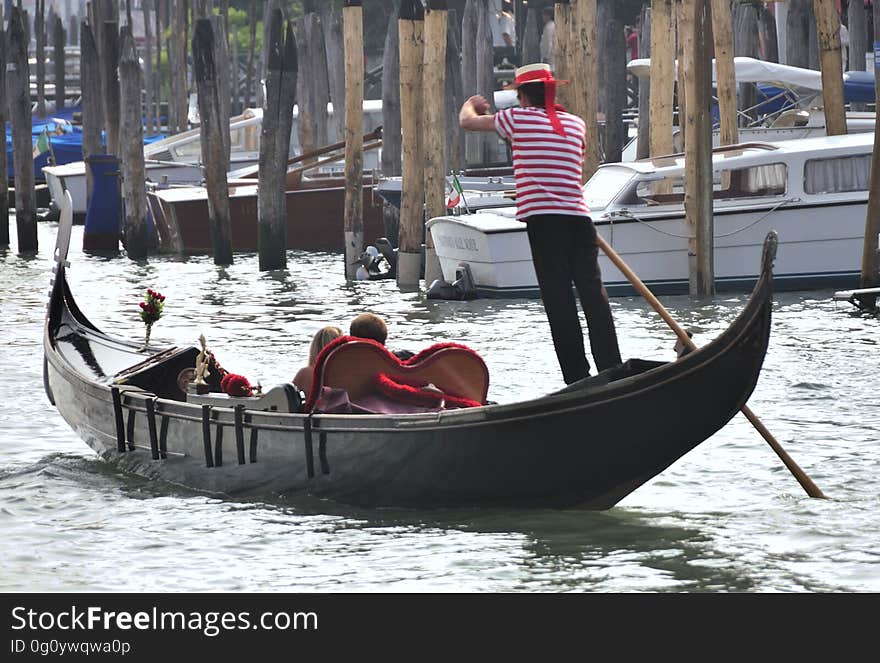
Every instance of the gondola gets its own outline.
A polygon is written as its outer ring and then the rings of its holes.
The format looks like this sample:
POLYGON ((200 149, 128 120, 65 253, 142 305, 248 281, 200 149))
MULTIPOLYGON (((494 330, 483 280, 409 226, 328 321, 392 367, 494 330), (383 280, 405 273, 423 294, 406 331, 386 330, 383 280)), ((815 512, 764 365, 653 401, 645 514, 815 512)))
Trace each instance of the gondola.
POLYGON ((272 389, 260 397, 237 399, 221 394, 182 396, 175 379, 181 369, 193 366, 198 347, 172 347, 145 353, 137 344, 110 337, 89 322, 77 306, 66 278, 71 213, 64 209, 56 246, 54 273, 44 332, 44 380, 48 397, 76 433, 106 461, 126 472, 221 496, 305 495, 357 506, 421 508, 471 507, 608 509, 723 427, 743 406, 754 389, 768 345, 771 317, 771 270, 776 248, 773 233, 765 243, 761 276, 746 306, 732 324, 712 342, 671 362, 632 360, 545 396, 521 402, 408 414, 329 414, 306 410, 290 384, 272 389))

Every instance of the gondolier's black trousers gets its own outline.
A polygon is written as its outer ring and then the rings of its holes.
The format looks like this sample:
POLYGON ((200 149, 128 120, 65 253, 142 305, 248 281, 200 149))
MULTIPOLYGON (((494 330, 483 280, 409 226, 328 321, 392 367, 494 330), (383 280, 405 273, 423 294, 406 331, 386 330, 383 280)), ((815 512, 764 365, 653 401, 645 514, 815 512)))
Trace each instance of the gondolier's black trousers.
POLYGON ((606 291, 604 287, 598 262, 598 247, 595 227, 589 217, 565 215, 534 215, 526 218, 528 235, 535 269, 555 348, 565 381, 568 385, 589 375, 589 368, 572 283, 577 290, 587 321, 592 355, 598 371, 620 364, 621 360, 616 333, 606 291))

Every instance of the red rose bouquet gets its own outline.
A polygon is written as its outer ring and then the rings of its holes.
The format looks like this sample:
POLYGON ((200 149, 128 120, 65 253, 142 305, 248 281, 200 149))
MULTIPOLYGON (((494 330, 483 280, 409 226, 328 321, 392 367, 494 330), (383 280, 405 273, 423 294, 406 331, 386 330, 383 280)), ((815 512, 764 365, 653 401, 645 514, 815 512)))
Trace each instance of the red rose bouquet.
POLYGON ((146 349, 149 343, 152 325, 160 319, 164 308, 165 296, 159 292, 151 289, 147 289, 143 301, 139 303, 141 320, 145 323, 146 327, 145 343, 142 349, 146 349))

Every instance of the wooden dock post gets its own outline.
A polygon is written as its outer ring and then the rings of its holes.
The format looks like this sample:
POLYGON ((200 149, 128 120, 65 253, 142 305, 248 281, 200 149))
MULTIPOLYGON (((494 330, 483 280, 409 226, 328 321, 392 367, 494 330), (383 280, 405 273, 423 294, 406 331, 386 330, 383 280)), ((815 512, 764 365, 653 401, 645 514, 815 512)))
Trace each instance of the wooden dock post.
MULTIPOLYGON (((650 138, 651 134, 650 115, 650 105, 651 89, 650 78, 639 79, 638 90, 638 118, 637 159, 647 158, 650 154, 650 138)), ((652 12, 651 7, 646 5, 643 9, 640 16, 638 44, 639 48, 639 58, 650 58, 652 12)))
POLYGON ((247 64, 245 82, 245 90, 244 107, 250 107, 254 102, 254 79, 256 78, 255 65, 255 51, 257 20, 257 0, 251 0, 248 6, 249 32, 249 38, 247 64))
POLYGON ((34 177, 31 108, 29 90, 28 43, 26 24, 27 14, 18 7, 14 7, 9 16, 7 33, 6 94, 8 101, 12 129, 16 218, 18 249, 20 253, 35 252, 38 248, 34 177))
POLYGON ((62 20, 58 15, 54 15, 52 28, 53 40, 53 60, 55 95, 55 103, 56 111, 63 109, 65 106, 65 77, 66 73, 65 62, 65 47, 66 39, 64 26, 62 20))
MULTIPOLYGON (((869 194, 866 217, 860 280, 860 287, 865 289, 880 287, 880 114, 875 114, 875 131, 869 194)), ((861 306, 867 308, 875 308, 877 301, 877 295, 865 295, 859 298, 861 306)), ((873 27, 875 35, 880 35, 880 8, 875 8, 873 15, 873 27)), ((875 66, 874 71, 875 84, 880 90, 880 67, 875 66)), ((880 55, 875 41, 875 59, 880 55)))
MULTIPOLYGON (((83 19, 80 29, 80 71, 82 106, 82 125, 83 133, 82 142, 83 160, 87 163, 90 156, 104 153, 102 134, 103 128, 103 110, 101 98, 100 64, 95 40, 91 25, 83 19)), ((87 200, 91 200, 93 188, 93 178, 91 168, 86 166, 87 194, 87 200)))
MULTIPOLYGON (((363 33, 363 13, 362 0, 345 0, 342 11, 344 36, 345 92, 345 180, 346 184, 344 206, 345 271, 347 279, 354 280, 357 269, 355 262, 363 252, 363 114, 364 66, 363 33)), ((327 104, 325 100, 321 105, 325 120, 327 104)), ((320 53, 323 59, 323 47, 320 53)))
POLYGON ((461 39, 457 12, 451 8, 448 12, 447 28, 446 61, 446 165, 447 170, 457 172, 465 168, 465 132, 461 128, 458 121, 458 111, 465 100, 461 75, 461 39))
POLYGON ((218 72, 214 59, 216 51, 214 27, 216 23, 212 18, 202 17, 194 21, 192 46, 194 75, 197 91, 201 137, 201 159, 204 167, 214 261, 215 265, 227 265, 233 263, 229 193, 226 174, 228 169, 223 134, 223 114, 218 72))
POLYGON ((329 96, 333 106, 332 134, 328 129, 328 142, 337 142, 343 140, 345 135, 346 84, 344 54, 338 45, 344 42, 343 22, 341 13, 328 3, 320 8, 320 23, 323 33, 323 44, 329 87, 329 96))
POLYGON ((46 43, 45 0, 36 0, 33 29, 34 27, 35 47, 36 75, 37 109, 37 116, 43 119, 46 115, 45 92, 46 70, 46 59, 45 55, 46 43))
POLYGON ((673 153, 673 107, 675 80, 674 63, 675 56, 674 41, 674 18, 675 0, 652 0, 651 54, 650 73, 651 84, 650 105, 650 157, 673 153))
POLYGON ((120 98, 120 82, 118 73, 119 53, 119 35, 117 21, 105 21, 102 31, 103 42, 99 47, 102 102, 105 127, 107 154, 119 156, 120 98))
POLYGON ((738 143, 737 105, 733 42, 732 15, 729 0, 711 0, 712 22, 717 78, 718 101, 720 120, 720 145, 726 145, 738 143))
MULTIPOLYGON (((492 23, 496 18, 488 2, 484 2, 478 9, 478 20, 476 50, 476 91, 484 97, 489 104, 489 113, 494 109, 494 93, 496 84, 494 73, 494 56, 492 23)), ((475 134, 480 142, 479 163, 488 165, 495 161, 495 149, 498 144, 497 134, 487 132, 476 132, 475 134)))
POLYGON ((685 122, 687 135, 685 154, 685 213, 692 238, 689 242, 689 286, 691 295, 707 296, 715 293, 714 268, 714 237, 711 114, 711 67, 710 48, 712 33, 710 0, 684 0, 680 35, 683 41, 684 63, 678 79, 685 84, 687 102, 685 122))
POLYGON ((244 108, 241 98, 241 83, 240 60, 238 37, 234 31, 230 34, 231 60, 231 73, 232 93, 230 113, 233 116, 240 114, 244 108))
MULTIPOLYGON (((604 141, 604 162, 617 162, 621 160, 623 147, 626 140, 626 132, 623 119, 623 111, 626 106, 628 93, 626 82, 627 74, 626 65, 627 51, 626 38, 623 22, 619 13, 619 4, 611 0, 599 0, 596 13, 593 17, 595 33, 597 25, 602 27, 592 41, 592 58, 596 61, 597 73, 595 95, 598 99, 598 110, 605 116, 604 141)), ((594 173, 602 159, 600 145, 596 144, 591 159, 589 172, 585 169, 584 175, 585 181, 594 173)), ((588 130, 588 145, 596 140, 591 138, 588 130)), ((594 123, 596 130, 595 137, 598 138, 598 124, 594 123)))
MULTIPOLYGON (((849 47, 849 55, 846 70, 861 71, 866 71, 866 54, 869 49, 867 37, 867 14, 864 2, 850 2, 848 6, 848 25, 850 42, 849 47)), ((853 104, 853 110, 865 110, 865 103, 853 104)))
POLYGON ((820 58, 826 128, 827 135, 845 135, 847 131, 844 102, 843 74, 841 57, 840 36, 840 21, 833 0, 815 0, 814 7, 820 58))
POLYGON ((787 4, 786 29, 787 36, 786 41, 785 64, 802 68, 810 68, 809 46, 812 32, 816 29, 812 14, 812 0, 789 0, 787 4))
POLYGON ((222 13, 209 16, 212 26, 214 51, 213 60, 219 104, 217 122, 223 145, 223 167, 226 172, 230 169, 231 153, 231 137, 230 132, 231 86, 229 73, 229 53, 226 38, 226 16, 222 13))
MULTIPOLYGON (((736 6, 733 14, 734 32, 734 55, 755 58, 760 58, 758 34, 758 14, 756 5, 749 3, 740 2, 736 6)), ((739 84, 739 105, 741 112, 739 116, 741 123, 745 126, 757 120, 757 114, 755 110, 749 110, 757 104, 757 86, 753 83, 747 82, 739 84)))
MULTIPOLYGON (((463 96, 467 98, 478 93, 476 73, 477 32, 479 20, 478 7, 479 0, 467 0, 462 19, 461 60, 461 74, 463 90, 463 96)), ((475 132, 464 132, 465 148, 465 164, 470 165, 480 163, 481 155, 482 138, 475 132)))
POLYGON ((768 10, 766 5, 758 5, 758 28, 761 59, 770 62, 779 63, 779 45, 776 21, 775 16, 768 10))
MULTIPOLYGON (((555 25, 554 42, 554 53, 553 58, 554 62, 555 78, 562 80, 572 80, 574 72, 572 70, 572 44, 573 32, 572 25, 573 21, 572 10, 569 0, 556 0, 554 8, 554 21, 555 25)), ((571 87, 561 86, 557 88, 557 102, 564 106, 571 106, 572 92, 571 87)))
POLYGON ((154 135, 155 120, 153 98, 154 100, 153 66, 152 60, 153 56, 152 26, 151 22, 152 0, 142 0, 142 10, 145 32, 145 52, 143 72, 144 78, 144 83, 145 129, 147 135, 154 135))
POLYGON ((297 46, 291 21, 287 23, 286 36, 282 41, 283 16, 280 8, 276 7, 271 14, 268 35, 268 74, 266 80, 266 93, 261 134, 258 198, 258 241, 259 267, 262 272, 286 267, 286 172, 298 73, 297 46))
MULTIPOLYGON (((601 160, 600 132, 597 117, 599 107, 600 83, 599 52, 597 48, 597 0, 577 0, 576 4, 570 5, 570 41, 568 45, 569 64, 578 63, 568 69, 567 76, 571 76, 572 84, 566 93, 573 112, 584 120, 586 127, 586 146, 582 176, 584 182, 590 178, 598 167, 601 160)), ((620 38, 623 39, 623 29, 620 25, 620 38)), ((621 86, 622 80, 618 80, 617 86, 621 86)))
POLYGON ((674 21, 676 28, 675 32, 676 44, 676 54, 677 64, 674 64, 674 76, 677 105, 677 118, 679 130, 680 148, 672 151, 685 151, 686 141, 687 92, 687 88, 683 75, 683 63, 685 59, 684 47, 685 39, 683 32, 687 30, 686 25, 689 21, 685 14, 687 10, 685 4, 686 0, 675 0, 675 16, 674 21))
MULTIPOLYGON (((398 26, 398 12, 392 12, 390 16, 384 44, 382 89, 383 137, 383 148, 381 154, 381 172, 384 177, 401 176, 401 150, 400 65, 399 31, 398 26)), ((386 237, 396 248, 399 236, 400 210, 386 201, 383 205, 383 226, 386 237)))
MULTIPOLYGON (((425 194, 425 220, 446 214, 445 196, 446 192, 446 103, 425 103, 424 108, 425 115, 423 127, 425 194)), ((448 9, 446 0, 428 0, 424 20, 424 93, 446 100, 446 56, 448 21, 448 9)), ((431 234, 425 232, 425 283, 427 287, 435 280, 443 277, 431 234)))
POLYGON ((134 260, 142 260, 148 256, 150 240, 146 221, 147 205, 146 201, 142 114, 141 105, 142 74, 136 47, 127 27, 121 46, 118 65, 120 85, 119 98, 121 110, 119 128, 119 151, 115 153, 120 157, 121 162, 123 199, 125 203, 125 215, 124 230, 125 246, 128 257, 134 260))
POLYGON ((522 58, 521 62, 523 65, 533 63, 541 62, 540 45, 540 36, 538 27, 540 10, 534 7, 527 7, 525 26, 523 30, 522 49, 522 58))
MULTIPOLYGON (((304 71, 308 71, 310 75, 299 77, 297 94, 299 143, 303 153, 312 152, 326 144, 328 140, 328 132, 327 104, 330 94, 326 67, 327 63, 322 32, 316 13, 309 13, 296 20, 296 38, 298 50, 298 59, 304 71)), ((308 164, 312 159, 303 162, 308 164)))
POLYGON ((402 0, 398 16, 400 56, 401 116, 402 138, 402 182, 397 282, 400 287, 418 287, 421 275, 424 196, 424 173, 423 169, 421 116, 424 108, 423 95, 423 47, 424 11, 420 0, 402 0))
POLYGON ((176 134, 188 130, 188 104, 189 98, 187 80, 187 31, 188 16, 186 0, 172 0, 171 24, 173 28, 168 41, 168 55, 170 70, 169 74, 168 125, 168 134, 176 134))
POLYGON ((7 152, 6 131, 7 109, 6 66, 7 62, 6 35, 4 17, 4 6, 0 1, 0 125, 4 130, 0 139, 0 247, 6 247, 10 244, 9 223, 9 185, 8 160, 5 156, 7 152))

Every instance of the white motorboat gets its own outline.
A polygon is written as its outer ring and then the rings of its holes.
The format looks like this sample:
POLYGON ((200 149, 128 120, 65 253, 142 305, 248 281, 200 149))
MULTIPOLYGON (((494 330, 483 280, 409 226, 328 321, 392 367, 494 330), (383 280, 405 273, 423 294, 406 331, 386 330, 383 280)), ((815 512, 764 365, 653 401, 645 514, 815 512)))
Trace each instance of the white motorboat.
MULTIPOLYGON (((842 136, 810 138, 772 143, 746 143, 713 150, 715 262, 716 287, 720 291, 745 291, 756 282, 759 267, 752 257, 769 230, 777 230, 780 241, 773 286, 781 290, 857 287, 859 281, 874 134, 865 133, 842 136)), ((656 294, 687 293, 688 289, 688 239, 692 233, 686 221, 683 200, 684 155, 678 154, 639 161, 603 165, 584 187, 584 195, 599 233, 656 294)), ((485 296, 537 296, 538 290, 524 223, 517 221, 515 206, 468 214, 437 217, 427 222, 445 280, 452 282, 463 263, 469 266, 477 292, 485 296)), ((600 253, 600 265, 609 295, 626 295, 634 292, 625 277, 600 253)))

